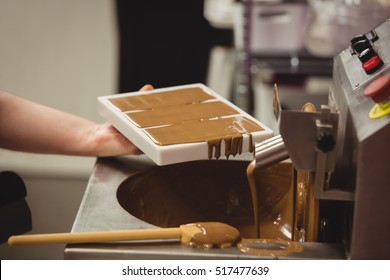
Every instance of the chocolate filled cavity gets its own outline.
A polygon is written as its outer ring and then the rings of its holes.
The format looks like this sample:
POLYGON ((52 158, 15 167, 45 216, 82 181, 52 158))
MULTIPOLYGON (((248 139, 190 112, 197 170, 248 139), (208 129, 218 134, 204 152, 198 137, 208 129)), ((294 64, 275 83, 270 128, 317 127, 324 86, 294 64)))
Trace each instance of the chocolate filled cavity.
POLYGON ((110 101, 117 109, 123 112, 137 110, 146 110, 154 108, 158 108, 167 106, 189 104, 194 103, 198 103, 207 100, 214 99, 216 98, 206 92, 202 89, 198 87, 192 87, 194 88, 189 88, 173 90, 164 92, 150 93, 145 92, 145 93, 124 97, 123 98, 119 97, 111 98, 110 101))
POLYGON ((227 103, 222 102, 199 87, 193 87, 161 92, 139 94, 130 96, 110 98, 109 101, 128 118, 131 122, 142 130, 156 145, 165 146, 169 145, 204 142, 208 143, 208 159, 214 158, 218 159, 222 154, 228 158, 242 153, 243 149, 244 137, 249 142, 248 147, 249 152, 253 151, 252 133, 265 130, 261 126, 254 121, 241 115, 238 111, 227 103), (221 154, 221 148, 223 142, 226 151, 221 154))
POLYGON ((126 114, 133 123, 139 127, 144 128, 179 123, 196 120, 201 120, 220 117, 222 116, 236 115, 240 113, 222 101, 214 101, 213 102, 209 102, 185 104, 178 106, 171 106, 156 108, 138 112, 130 112, 126 114))

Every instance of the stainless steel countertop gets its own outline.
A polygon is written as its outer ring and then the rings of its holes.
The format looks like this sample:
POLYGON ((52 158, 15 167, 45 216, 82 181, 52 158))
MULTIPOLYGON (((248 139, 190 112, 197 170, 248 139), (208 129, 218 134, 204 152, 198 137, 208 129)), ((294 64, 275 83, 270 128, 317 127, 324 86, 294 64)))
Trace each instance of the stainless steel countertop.
MULTIPOLYGON (((156 166, 150 159, 144 155, 114 158, 101 158, 97 159, 71 232, 82 232, 139 229, 157 228, 133 216, 123 209, 118 202, 116 195, 118 186, 127 178, 152 167, 156 166)), ((193 248, 180 244, 179 240, 160 240, 162 241, 123 242, 91 244, 67 244, 64 253, 64 259, 268 259, 271 257, 243 253, 236 247, 222 249, 216 248, 211 249, 193 248)), ((285 259, 345 259, 344 245, 340 244, 302 243, 304 249, 302 253, 279 257, 285 259)))

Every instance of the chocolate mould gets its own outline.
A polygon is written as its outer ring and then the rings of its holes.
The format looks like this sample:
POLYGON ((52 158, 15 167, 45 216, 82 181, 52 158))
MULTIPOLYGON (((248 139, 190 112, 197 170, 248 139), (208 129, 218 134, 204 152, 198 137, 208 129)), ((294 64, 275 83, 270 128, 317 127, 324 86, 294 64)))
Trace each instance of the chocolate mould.
MULTIPOLYGON (((236 116, 245 117, 263 128, 263 130, 252 132, 251 135, 253 144, 263 141, 273 135, 273 131, 247 113, 224 98, 203 84, 190 84, 185 85, 156 89, 149 91, 141 91, 119 94, 103 96, 98 97, 98 110, 101 116, 103 117, 139 148, 158 165, 164 165, 189 161, 210 159, 209 149, 209 145, 207 141, 201 142, 194 142, 181 144, 163 145, 158 145, 145 133, 145 129, 139 127, 129 119, 127 115, 128 111, 122 111, 112 103, 114 99, 142 95, 159 93, 198 88, 211 95, 213 101, 220 101, 226 104, 237 112, 236 116)), ((243 134, 241 154, 232 155, 228 157, 229 160, 249 160, 253 159, 253 155, 251 151, 249 135, 243 134)), ((224 154, 225 148, 225 141, 221 140, 221 155, 218 160, 228 159, 224 154)), ((214 153, 211 159, 215 160, 214 153)), ((210 102, 209 99, 203 102, 210 102)))

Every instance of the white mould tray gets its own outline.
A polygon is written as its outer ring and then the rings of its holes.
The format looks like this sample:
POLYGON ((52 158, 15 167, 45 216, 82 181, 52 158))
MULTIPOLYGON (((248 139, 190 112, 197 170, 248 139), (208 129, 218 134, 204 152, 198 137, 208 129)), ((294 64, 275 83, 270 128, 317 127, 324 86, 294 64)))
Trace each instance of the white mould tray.
MULTIPOLYGON (((209 147, 207 142, 199 142, 179 144, 167 145, 162 146, 157 144, 145 133, 143 129, 134 124, 127 116, 126 113, 118 109, 111 101, 116 98, 122 98, 130 96, 150 94, 165 92, 197 87, 203 90, 219 101, 223 102, 232 108, 239 112, 240 116, 250 119, 263 128, 264 130, 252 132, 252 138, 253 144, 258 143, 272 136, 274 132, 244 111, 219 95, 203 84, 191 84, 157 89, 149 91, 141 91, 119 94, 98 97, 98 110, 101 116, 104 118, 140 149, 158 165, 164 165, 182 162, 198 160, 204 160, 209 159, 209 147)), ((253 154, 249 152, 249 136, 244 134, 243 136, 242 153, 235 156, 230 156, 229 160, 233 159, 238 160, 253 160, 253 154)), ((225 148, 225 142, 221 141, 221 155, 218 160, 223 160, 227 158, 224 154, 225 148)))

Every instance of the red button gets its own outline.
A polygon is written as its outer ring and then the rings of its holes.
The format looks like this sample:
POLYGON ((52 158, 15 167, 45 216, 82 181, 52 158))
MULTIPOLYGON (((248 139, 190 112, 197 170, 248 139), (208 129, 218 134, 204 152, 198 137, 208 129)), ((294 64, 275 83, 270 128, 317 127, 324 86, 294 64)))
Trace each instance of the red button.
POLYGON ((390 75, 385 75, 378 78, 369 84, 364 91, 364 95, 372 98, 374 102, 379 103, 389 98, 390 96, 390 75))
POLYGON ((363 68, 365 72, 370 74, 371 73, 375 72, 378 69, 375 69, 383 63, 380 57, 379 56, 375 56, 371 58, 368 61, 363 64, 363 68))

